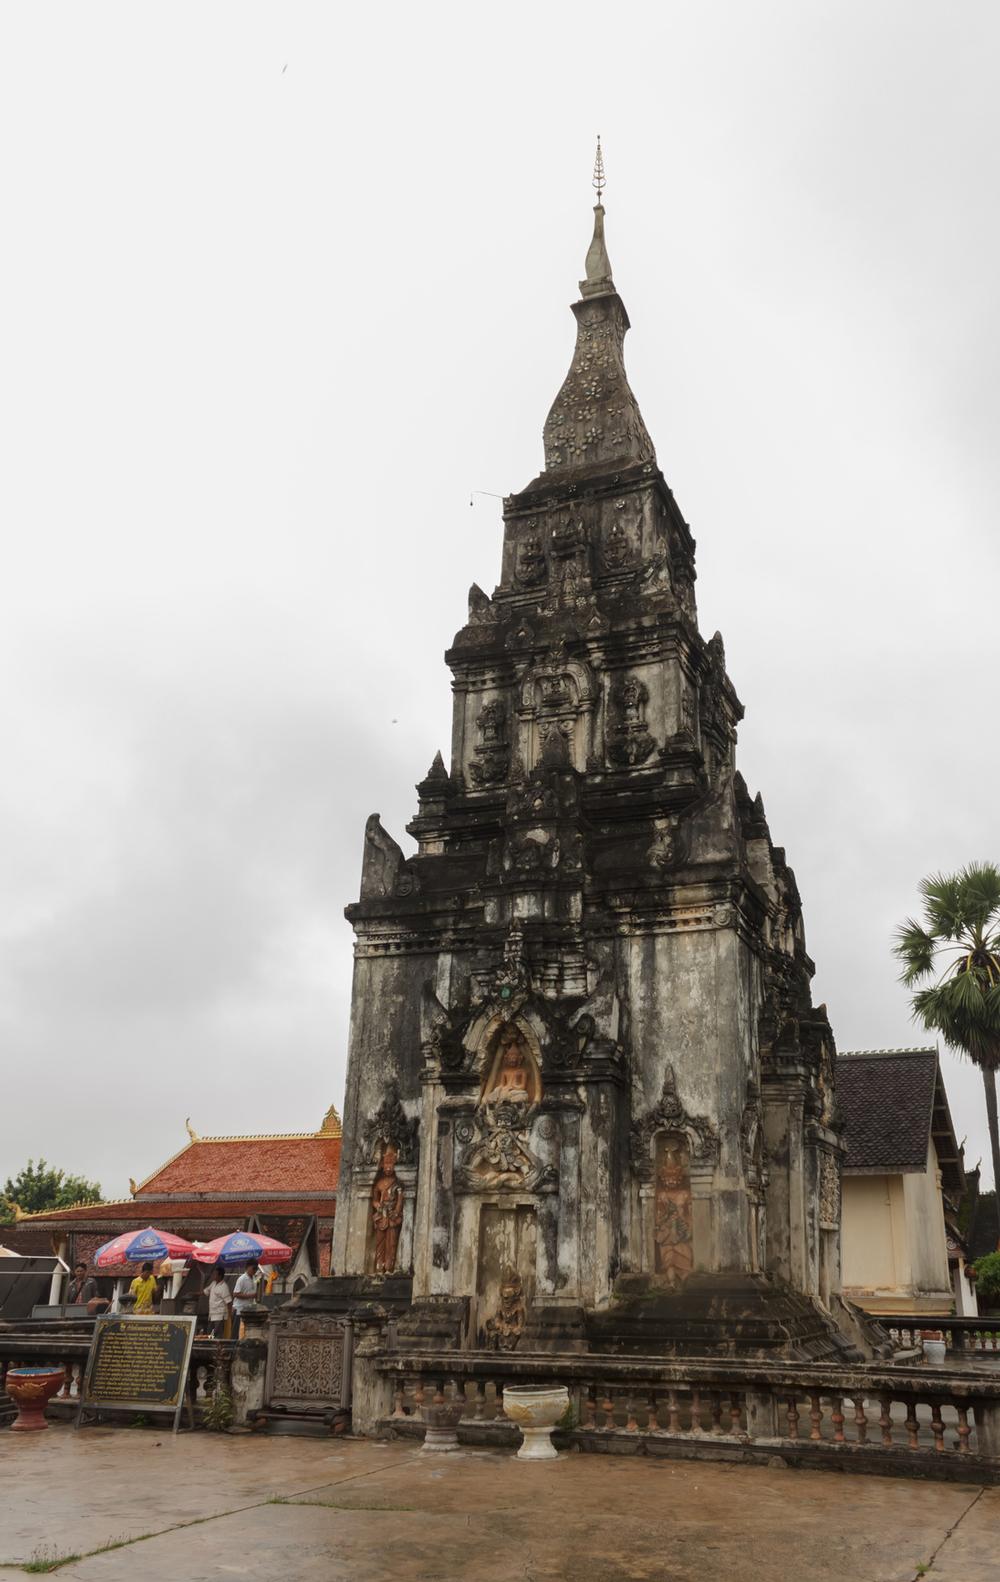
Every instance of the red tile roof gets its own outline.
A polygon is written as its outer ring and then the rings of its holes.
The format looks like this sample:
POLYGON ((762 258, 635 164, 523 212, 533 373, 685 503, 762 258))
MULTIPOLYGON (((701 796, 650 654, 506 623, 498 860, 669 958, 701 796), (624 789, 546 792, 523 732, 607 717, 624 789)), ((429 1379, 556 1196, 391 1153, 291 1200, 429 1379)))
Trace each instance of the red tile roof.
POLYGON ((287 1194, 336 1190, 342 1139, 330 1135, 308 1134, 287 1136, 220 1138, 201 1138, 194 1140, 140 1185, 138 1194, 226 1192, 235 1196, 242 1193, 279 1192, 287 1194))
POLYGON ((179 1196, 171 1201, 138 1199, 77 1206, 25 1216, 31 1225, 122 1221, 125 1225, 150 1223, 158 1228, 173 1229, 180 1222, 207 1220, 226 1221, 226 1228, 235 1228, 236 1224, 256 1214, 264 1218, 276 1215, 312 1215, 332 1217, 336 1211, 333 1197, 313 1198, 306 1195, 281 1199, 259 1199, 249 1192, 245 1197, 226 1200, 179 1196))

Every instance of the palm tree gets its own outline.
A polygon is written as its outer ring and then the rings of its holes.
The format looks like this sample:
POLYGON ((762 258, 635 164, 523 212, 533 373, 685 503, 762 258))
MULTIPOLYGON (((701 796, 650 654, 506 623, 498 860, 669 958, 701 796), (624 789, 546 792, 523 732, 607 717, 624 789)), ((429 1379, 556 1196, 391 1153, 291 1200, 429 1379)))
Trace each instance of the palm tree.
POLYGON ((984 1083, 995 1187, 1000 1205, 1000 1131, 998 1127, 996 1072, 1000 1064, 1000 869, 995 864, 970 864, 954 876, 934 875, 922 881, 919 888, 924 902, 924 923, 908 919, 897 932, 894 954, 904 963, 900 980, 912 990, 913 1018, 941 1034, 946 1043, 980 1067, 984 1083))

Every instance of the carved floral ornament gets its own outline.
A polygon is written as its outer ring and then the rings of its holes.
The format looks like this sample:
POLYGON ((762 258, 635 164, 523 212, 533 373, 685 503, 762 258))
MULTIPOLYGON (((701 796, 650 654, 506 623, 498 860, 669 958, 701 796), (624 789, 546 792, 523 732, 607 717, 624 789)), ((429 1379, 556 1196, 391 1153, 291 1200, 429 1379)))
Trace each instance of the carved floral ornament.
POLYGON ((394 1148, 397 1163, 408 1166, 417 1164, 419 1121, 407 1117, 397 1089, 394 1084, 386 1094, 377 1110, 364 1124, 362 1131, 362 1164, 379 1164, 387 1147, 394 1148))
POLYGON ((662 1095, 657 1105, 642 1118, 632 1122, 630 1135, 633 1164, 638 1174, 648 1178, 653 1170, 653 1144, 657 1133, 668 1132, 682 1134, 687 1140, 693 1163, 715 1163, 719 1150, 718 1132, 706 1117, 693 1115, 687 1111, 679 1097, 672 1067, 668 1066, 665 1073, 662 1095))

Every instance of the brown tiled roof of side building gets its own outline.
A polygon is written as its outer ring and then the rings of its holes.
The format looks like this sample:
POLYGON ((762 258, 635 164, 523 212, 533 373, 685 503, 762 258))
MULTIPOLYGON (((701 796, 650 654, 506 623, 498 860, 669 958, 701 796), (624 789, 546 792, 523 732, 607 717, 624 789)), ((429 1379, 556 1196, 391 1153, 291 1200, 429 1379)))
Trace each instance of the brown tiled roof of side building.
POLYGON ((844 1138, 847 1148, 844 1171, 899 1173, 926 1169, 939 1059, 935 1047, 911 1048, 845 1052, 838 1055, 836 1069, 837 1099, 845 1126, 844 1138))

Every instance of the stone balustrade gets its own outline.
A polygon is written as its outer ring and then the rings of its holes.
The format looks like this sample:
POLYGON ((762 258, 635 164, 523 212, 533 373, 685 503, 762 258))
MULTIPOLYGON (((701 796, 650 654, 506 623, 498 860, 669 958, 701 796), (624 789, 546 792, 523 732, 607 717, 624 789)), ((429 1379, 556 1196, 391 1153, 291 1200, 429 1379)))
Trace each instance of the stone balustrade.
POLYGON ((982 1353, 1000 1353, 1000 1317, 962 1317, 928 1314, 880 1315, 874 1318, 898 1347, 921 1348, 923 1334, 929 1332, 942 1334, 949 1351, 965 1354, 982 1353))
POLYGON ((463 1396, 466 1404, 458 1435, 469 1443, 516 1444, 519 1433, 502 1415, 501 1396, 505 1385, 567 1385, 571 1402, 566 1421, 556 1433, 556 1444, 588 1451, 759 1461, 776 1456, 788 1462, 988 1483, 1000 1481, 1000 1379, 951 1369, 892 1365, 818 1366, 807 1363, 748 1363, 599 1356, 556 1357, 542 1354, 448 1353, 414 1355, 382 1352, 370 1359, 373 1372, 382 1382, 381 1396, 369 1388, 368 1399, 382 1401, 378 1419, 367 1424, 355 1421, 355 1430, 381 1436, 422 1434, 420 1406, 463 1396))

